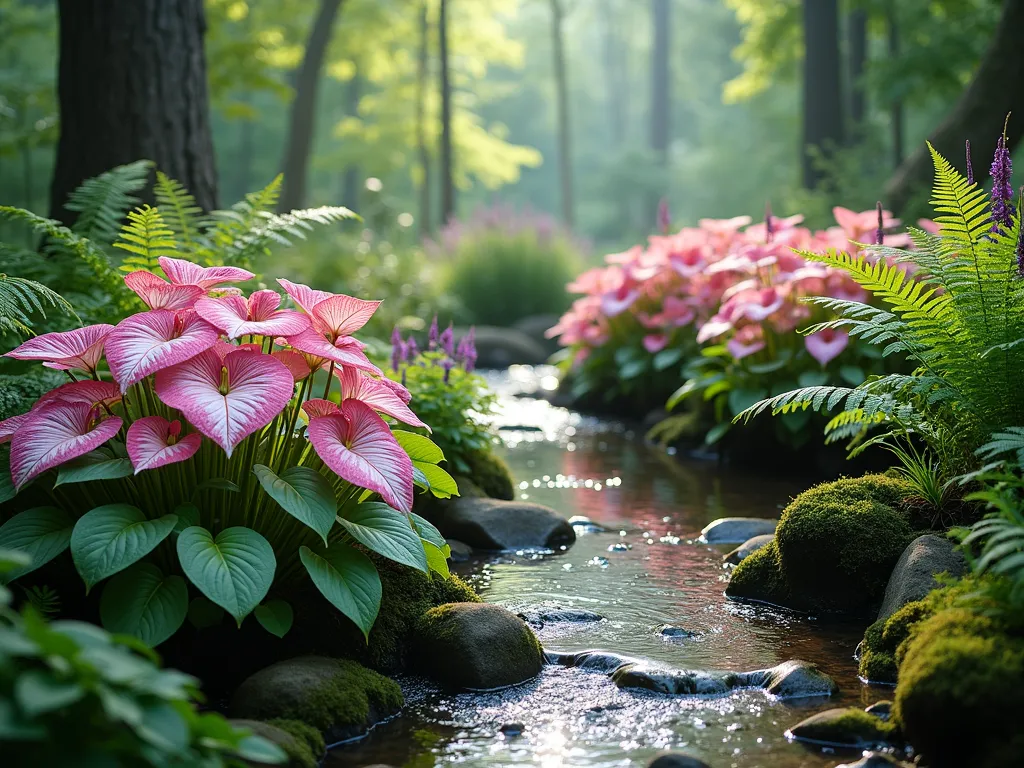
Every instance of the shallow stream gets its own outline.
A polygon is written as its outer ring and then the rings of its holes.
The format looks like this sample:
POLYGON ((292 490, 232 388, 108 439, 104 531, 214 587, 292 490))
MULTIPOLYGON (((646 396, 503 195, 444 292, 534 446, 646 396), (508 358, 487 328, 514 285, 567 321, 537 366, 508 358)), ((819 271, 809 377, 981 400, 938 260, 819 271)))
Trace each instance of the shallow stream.
POLYGON ((546 648, 563 651, 598 649, 654 660, 677 668, 750 671, 796 658, 816 663, 841 687, 838 696, 791 702, 775 701, 758 691, 740 691, 721 697, 674 697, 617 688, 605 674, 551 666, 529 684, 492 694, 440 694, 416 678, 403 679, 408 704, 400 716, 377 727, 363 740, 333 749, 325 764, 329 768, 383 764, 411 768, 451 765, 563 768, 643 766, 662 749, 683 749, 718 768, 826 768, 857 759, 857 754, 834 754, 788 742, 783 731, 813 712, 844 705, 868 705, 891 695, 889 689, 864 687, 857 677, 853 653, 864 626, 838 624, 762 606, 738 604, 724 599, 723 549, 697 542, 701 527, 722 515, 776 517, 789 498, 808 483, 730 471, 711 460, 681 459, 647 445, 624 425, 585 418, 537 399, 513 396, 550 385, 543 372, 517 368, 491 380, 503 397, 498 425, 522 498, 550 506, 567 517, 583 515, 599 526, 576 526, 577 542, 565 551, 516 552, 476 559, 457 568, 487 600, 520 612, 548 608, 575 608, 599 614, 604 620, 587 623, 549 622, 536 631, 546 648), (665 637, 659 630, 666 624, 697 633, 692 637, 665 637))

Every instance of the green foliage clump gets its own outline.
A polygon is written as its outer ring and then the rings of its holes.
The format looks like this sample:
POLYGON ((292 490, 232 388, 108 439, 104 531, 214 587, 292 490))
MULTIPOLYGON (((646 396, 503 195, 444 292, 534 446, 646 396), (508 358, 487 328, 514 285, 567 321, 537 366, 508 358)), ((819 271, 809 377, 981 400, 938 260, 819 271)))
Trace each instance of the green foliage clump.
POLYGON ((461 235, 448 255, 452 261, 446 285, 447 292, 457 299, 465 311, 467 323, 507 327, 526 317, 534 315, 557 315, 567 309, 570 300, 564 288, 579 271, 580 257, 570 239, 561 233, 544 231, 540 228, 525 228, 517 232, 496 227, 471 230, 461 235))
POLYGON ((868 475, 821 484, 797 496, 783 512, 773 542, 745 560, 736 568, 727 591, 730 595, 778 602, 798 608, 855 613, 871 610, 881 598, 893 567, 914 534, 905 503, 913 491, 906 481, 882 475, 868 475))
POLYGON ((976 765, 988 768, 1002 768, 1017 764, 1024 741, 1019 725, 1019 715, 1024 706, 1024 638, 1007 632, 1006 626, 991 618, 965 608, 953 608, 937 613, 918 627, 905 653, 894 698, 894 717, 910 743, 934 766, 976 765))
POLYGON ((0 421, 27 412, 30 408, 42 395, 63 383, 67 379, 58 372, 48 369, 32 369, 32 371, 17 375, 0 374, 0 421))

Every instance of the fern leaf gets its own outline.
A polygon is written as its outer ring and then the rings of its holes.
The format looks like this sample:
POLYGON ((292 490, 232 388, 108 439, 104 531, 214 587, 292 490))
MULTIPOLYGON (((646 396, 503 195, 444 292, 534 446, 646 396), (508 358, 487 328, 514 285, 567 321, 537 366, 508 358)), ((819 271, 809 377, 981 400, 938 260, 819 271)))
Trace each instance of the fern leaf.
POLYGON ((158 259, 162 256, 176 256, 176 244, 173 231, 167 227, 159 210, 148 205, 144 206, 128 213, 128 222, 123 226, 120 238, 112 245, 116 248, 126 251, 131 255, 125 257, 119 269, 124 272, 131 272, 142 270, 159 273, 160 267, 158 259))
POLYGON ((200 239, 203 222, 203 210, 197 203, 195 197, 180 183, 158 170, 156 174, 156 183, 154 189, 155 197, 167 227, 172 232, 184 252, 195 253, 200 247, 200 239))
POLYGON ((110 244, 116 239, 123 220, 128 211, 140 202, 136 194, 146 186, 152 162, 142 160, 116 167, 84 182, 70 195, 65 208, 78 214, 72 230, 77 234, 95 243, 110 244))
POLYGON ((23 336, 31 334, 30 315, 37 313, 46 318, 46 307, 60 309, 80 321, 79 317, 70 303, 60 295, 39 282, 0 273, 0 334, 11 332, 23 336))

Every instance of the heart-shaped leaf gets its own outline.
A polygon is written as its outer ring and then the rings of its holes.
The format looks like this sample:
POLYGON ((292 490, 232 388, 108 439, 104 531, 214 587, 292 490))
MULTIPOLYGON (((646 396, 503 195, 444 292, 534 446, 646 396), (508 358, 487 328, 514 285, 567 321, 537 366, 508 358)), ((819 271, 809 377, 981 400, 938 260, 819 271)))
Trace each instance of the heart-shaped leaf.
POLYGON ((150 521, 139 508, 125 504, 112 504, 95 508, 81 517, 75 525, 71 540, 71 552, 76 567, 86 584, 87 591, 98 582, 130 566, 152 551, 171 533, 177 522, 177 516, 170 514, 150 521))
POLYGON ((450 572, 446 556, 442 550, 432 543, 423 539, 423 547, 425 551, 428 564, 430 571, 438 573, 445 578, 450 578, 450 572))
POLYGON ((276 598, 255 608, 254 615, 262 627, 272 634, 280 638, 284 637, 290 629, 293 623, 293 610, 288 602, 276 598))
POLYGON ((297 466, 288 468, 279 476, 266 466, 258 464, 252 467, 263 489, 287 512, 318 533, 326 545, 328 534, 333 526, 337 512, 337 504, 332 486, 328 479, 315 470, 308 467, 297 466))
POLYGON ((450 552, 450 548, 444 537, 436 527, 427 520, 419 515, 414 513, 410 513, 409 517, 416 531, 421 538, 433 544, 445 553, 446 557, 450 552))
POLYGON ((123 321, 106 337, 105 346, 107 359, 111 372, 123 391, 152 373, 184 361, 210 348, 217 342, 219 334, 216 328, 192 312, 177 313, 164 309, 159 309, 130 316, 123 321))
POLYGON ((350 505, 343 510, 344 517, 340 516, 336 519, 353 538, 371 550, 387 558, 427 573, 428 567, 426 558, 419 536, 405 515, 380 502, 366 502, 360 504, 350 505))
POLYGON ((103 627, 113 633, 130 635, 153 647, 157 646, 172 636, 184 622, 188 611, 188 589, 183 577, 175 575, 167 576, 155 565, 143 562, 137 564, 115 576, 104 588, 100 603, 100 614, 103 627))
POLYGON ((328 601, 358 626, 366 639, 380 609, 382 590, 380 579, 375 567, 367 556, 353 547, 342 542, 335 542, 325 551, 318 555, 306 546, 300 547, 300 559, 315 585, 328 601))
POLYGON ((339 381, 342 400, 353 399, 364 403, 374 410, 387 415, 405 424, 430 429, 409 407, 398 394, 381 380, 369 377, 355 368, 343 366, 336 369, 335 373, 339 381))
POLYGON ((177 506, 174 512, 178 519, 173 532, 180 533, 187 528, 195 525, 199 525, 200 521, 200 510, 194 504, 186 502, 177 506))
POLYGON ((133 472, 131 463, 128 459, 117 457, 111 452, 101 449, 88 453, 60 467, 54 487, 62 485, 100 480, 118 479, 130 476, 133 472))
POLYGON ((67 549, 71 540, 74 521, 65 511, 56 507, 37 507, 17 514, 0 527, 0 548, 14 550, 27 555, 30 559, 29 564, 9 569, 3 576, 3 582, 7 583, 44 565, 67 549))
POLYGON ((426 462, 432 464, 436 464, 445 459, 443 451, 430 439, 421 435, 403 430, 393 430, 393 436, 409 456, 412 461, 426 462))
POLYGON ((222 362, 215 351, 207 350, 185 362, 157 372, 156 388, 161 400, 170 407, 178 408, 198 430, 222 447, 229 457, 237 444, 247 436, 270 423, 285 407, 293 396, 294 380, 286 366, 272 356, 256 351, 241 350, 227 355, 222 362))
POLYGON ((276 567, 276 561, 272 547, 258 532, 239 526, 222 530, 215 539, 210 532, 200 526, 193 526, 180 533, 177 543, 177 550, 184 573, 204 595, 232 615, 238 624, 264 599, 272 584, 276 567))
POLYGON ((172 422, 160 416, 155 415, 138 419, 129 427, 126 438, 127 451, 136 474, 144 470, 154 469, 170 464, 188 460, 199 450, 202 438, 197 432, 180 437, 181 423, 177 420, 172 422))

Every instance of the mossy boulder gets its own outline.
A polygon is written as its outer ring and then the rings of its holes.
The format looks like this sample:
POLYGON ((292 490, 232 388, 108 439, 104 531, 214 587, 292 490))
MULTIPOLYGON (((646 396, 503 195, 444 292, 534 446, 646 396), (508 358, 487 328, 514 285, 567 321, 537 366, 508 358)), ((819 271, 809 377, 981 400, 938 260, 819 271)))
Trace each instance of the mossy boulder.
POLYGON ((480 550, 489 551, 501 551, 532 547, 555 548, 575 542, 575 532, 566 519, 550 508, 529 502, 480 498, 460 497, 440 503, 428 517, 446 538, 454 538, 480 550))
POLYGON ((938 612, 917 627, 904 653, 895 694, 894 718, 914 748, 935 768, 969 765, 981 768, 1006 768, 1019 765, 1024 746, 1024 733, 1020 728, 1020 714, 1024 709, 1024 638, 1011 634, 996 620, 960 606, 938 612))
POLYGON ((337 742, 363 734, 374 724, 398 711, 404 702, 401 690, 395 682, 352 661, 310 656, 278 662, 256 673, 245 680, 232 697, 229 710, 231 717, 250 720, 297 720, 319 731, 327 742, 337 742))
POLYGON ((787 733, 797 740, 837 747, 857 748, 862 749, 886 745, 895 737, 896 730, 893 725, 859 708, 836 708, 812 715, 791 728, 787 733))
POLYGON ((821 484, 800 494, 784 510, 773 541, 746 558, 736 567, 726 591, 729 596, 757 600, 807 610, 861 614, 877 610, 893 568, 914 535, 912 521, 905 501, 914 494, 912 487, 903 480, 883 475, 867 475, 821 484))
POLYGON ((419 670, 450 688, 469 690, 494 689, 518 684, 537 676, 545 659, 539 641, 526 623, 514 614, 498 606, 480 603, 453 603, 433 608, 426 612, 418 624, 416 645, 419 670))
POLYGON ((923 599, 930 592, 940 586, 938 577, 944 574, 948 577, 961 577, 967 568, 965 556, 949 538, 932 534, 926 534, 915 539, 909 544, 900 557, 889 579, 878 615, 879 620, 886 619, 908 603, 923 599))
MULTIPOLYGON (((270 722, 242 719, 235 719, 230 721, 233 726, 249 730, 255 735, 265 738, 280 747, 288 757, 283 768, 316 768, 325 753, 325 743, 320 733, 311 727, 295 720, 279 720, 270 722)), ((261 768, 270 764, 247 760, 245 764, 261 768)))
POLYGON ((465 458, 470 468, 468 473, 473 483, 491 498, 512 501, 515 497, 515 491, 514 482, 511 471, 505 461, 492 450, 471 452, 465 458))

